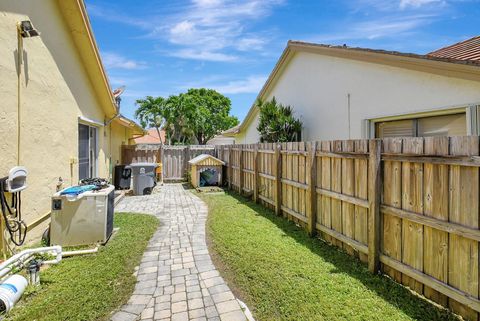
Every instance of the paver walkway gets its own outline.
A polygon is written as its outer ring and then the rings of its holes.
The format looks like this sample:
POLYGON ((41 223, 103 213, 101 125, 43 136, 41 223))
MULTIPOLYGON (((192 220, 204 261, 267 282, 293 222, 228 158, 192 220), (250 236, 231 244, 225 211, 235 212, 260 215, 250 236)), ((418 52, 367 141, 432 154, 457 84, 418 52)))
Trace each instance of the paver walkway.
POLYGON ((156 188, 153 195, 146 196, 125 198, 116 206, 115 211, 120 212, 136 212, 156 215, 161 220, 161 225, 149 243, 138 270, 137 281, 134 293, 126 305, 111 317, 113 321, 154 320, 218 320, 245 321, 246 317, 239 303, 214 266, 209 255, 205 238, 205 226, 207 215, 207 205, 197 197, 183 188, 181 184, 168 184, 156 188))

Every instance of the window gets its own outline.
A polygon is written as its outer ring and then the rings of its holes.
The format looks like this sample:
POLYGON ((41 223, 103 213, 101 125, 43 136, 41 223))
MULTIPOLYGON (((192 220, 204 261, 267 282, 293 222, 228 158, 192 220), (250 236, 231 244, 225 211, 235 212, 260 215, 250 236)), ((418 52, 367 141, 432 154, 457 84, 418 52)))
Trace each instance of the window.
POLYGON ((455 114, 408 119, 379 122, 375 123, 375 137, 379 138, 394 137, 416 137, 439 136, 454 136, 467 135, 467 121, 465 113, 455 114))
POLYGON ((96 174, 97 156, 97 128, 82 124, 79 124, 79 162, 79 179, 90 178, 97 176, 96 174))

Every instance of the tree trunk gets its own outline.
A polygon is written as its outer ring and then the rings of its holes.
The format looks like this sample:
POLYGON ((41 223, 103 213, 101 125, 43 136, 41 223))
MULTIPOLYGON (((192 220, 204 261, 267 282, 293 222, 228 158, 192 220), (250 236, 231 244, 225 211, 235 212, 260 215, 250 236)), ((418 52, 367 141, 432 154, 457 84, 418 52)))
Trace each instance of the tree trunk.
POLYGON ((161 147, 163 144, 161 137, 161 136, 160 132, 159 127, 155 127, 156 130, 159 138, 160 144, 161 147))

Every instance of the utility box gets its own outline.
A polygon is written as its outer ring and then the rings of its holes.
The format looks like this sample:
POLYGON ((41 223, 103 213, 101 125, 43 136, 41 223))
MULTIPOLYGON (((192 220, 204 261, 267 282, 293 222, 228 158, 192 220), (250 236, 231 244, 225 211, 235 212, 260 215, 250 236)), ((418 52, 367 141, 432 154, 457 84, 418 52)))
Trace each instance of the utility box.
POLYGON ((62 195, 62 191, 55 194, 52 198, 52 205, 50 231, 50 245, 72 246, 85 245, 100 243, 106 243, 111 235, 113 230, 114 210, 114 185, 109 185, 108 187, 97 191, 90 191, 84 192, 78 195, 62 195))
POLYGON ((222 186, 222 169, 225 163, 219 159, 211 155, 206 154, 202 154, 190 160, 189 163, 191 166, 191 183, 193 187, 216 186, 222 186))
POLYGON ((134 195, 146 195, 151 194, 152 190, 156 185, 156 169, 158 165, 155 163, 133 163, 128 166, 131 168, 133 191, 134 195))

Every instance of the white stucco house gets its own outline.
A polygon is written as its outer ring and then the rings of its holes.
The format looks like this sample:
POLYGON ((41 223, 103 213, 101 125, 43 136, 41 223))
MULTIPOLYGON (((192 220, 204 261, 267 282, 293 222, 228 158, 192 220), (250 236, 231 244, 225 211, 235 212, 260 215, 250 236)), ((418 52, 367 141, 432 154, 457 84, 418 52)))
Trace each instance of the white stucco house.
MULTIPOLYGON (((358 139, 363 138, 402 136, 463 135, 480 135, 480 36, 424 55, 340 46, 332 46, 294 41, 290 41, 257 98, 270 101, 274 96, 280 103, 293 106, 296 115, 303 123, 302 140, 358 139)), ((257 127, 260 112, 254 104, 238 128, 224 132, 223 135, 234 137, 237 144, 260 142, 257 127)))

